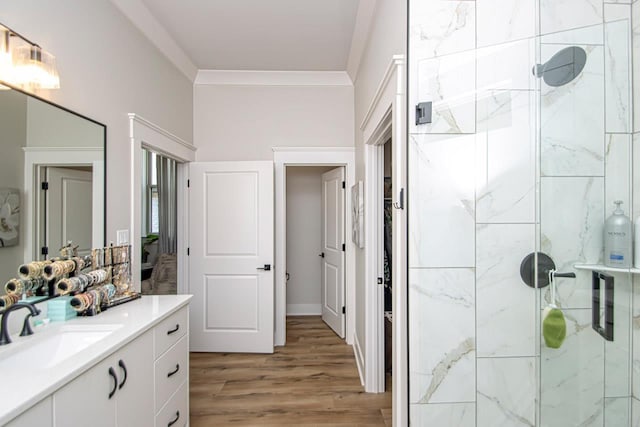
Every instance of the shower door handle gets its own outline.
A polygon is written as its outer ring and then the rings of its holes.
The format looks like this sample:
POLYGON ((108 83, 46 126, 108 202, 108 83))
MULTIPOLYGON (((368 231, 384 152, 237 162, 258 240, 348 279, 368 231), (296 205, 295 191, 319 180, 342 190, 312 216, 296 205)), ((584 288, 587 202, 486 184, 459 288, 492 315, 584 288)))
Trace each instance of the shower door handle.
POLYGON ((592 274, 592 328, 608 341, 614 341, 614 277, 610 275, 601 272, 593 271, 592 274), (601 280, 603 280, 605 285, 604 316, 604 328, 600 322, 600 316, 601 300, 600 296, 601 290, 601 280))

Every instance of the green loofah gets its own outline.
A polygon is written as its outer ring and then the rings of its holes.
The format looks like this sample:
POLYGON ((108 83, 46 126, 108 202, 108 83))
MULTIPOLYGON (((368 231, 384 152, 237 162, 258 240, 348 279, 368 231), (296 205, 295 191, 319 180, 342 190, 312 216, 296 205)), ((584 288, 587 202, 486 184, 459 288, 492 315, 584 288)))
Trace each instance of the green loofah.
POLYGON ((564 316, 561 310, 556 308, 547 308, 545 311, 545 316, 543 321, 542 330, 543 336, 547 347, 557 349, 561 346, 566 336, 566 324, 564 316))

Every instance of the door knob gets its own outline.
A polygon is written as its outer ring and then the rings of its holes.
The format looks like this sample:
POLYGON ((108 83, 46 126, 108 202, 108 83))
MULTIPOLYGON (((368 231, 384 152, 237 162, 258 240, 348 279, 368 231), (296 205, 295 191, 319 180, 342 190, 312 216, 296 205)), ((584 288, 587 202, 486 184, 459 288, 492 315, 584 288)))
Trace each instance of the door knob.
POLYGON ((325 253, 323 252, 318 255, 318 256, 322 258, 325 258, 325 253))
POLYGON ((258 267, 257 270, 269 271, 271 270, 271 266, 270 264, 266 264, 262 267, 258 267))

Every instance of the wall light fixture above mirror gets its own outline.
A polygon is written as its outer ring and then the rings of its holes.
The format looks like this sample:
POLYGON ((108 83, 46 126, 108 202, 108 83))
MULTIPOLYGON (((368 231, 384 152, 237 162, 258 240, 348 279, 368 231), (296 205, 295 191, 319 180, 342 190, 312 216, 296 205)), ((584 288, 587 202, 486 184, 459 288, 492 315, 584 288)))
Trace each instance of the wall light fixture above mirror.
POLYGON ((59 89, 60 81, 55 59, 53 55, 43 49, 38 45, 3 24, 0 24, 0 80, 12 85, 28 89, 59 89))

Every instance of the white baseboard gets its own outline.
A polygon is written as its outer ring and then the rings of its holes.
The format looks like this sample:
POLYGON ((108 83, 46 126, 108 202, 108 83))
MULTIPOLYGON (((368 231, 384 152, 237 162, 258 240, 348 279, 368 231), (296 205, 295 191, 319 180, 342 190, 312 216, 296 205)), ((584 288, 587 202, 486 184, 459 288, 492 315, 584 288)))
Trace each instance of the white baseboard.
POLYGON ((354 334, 354 342, 353 346, 354 352, 355 357, 361 383, 364 387, 364 359, 362 353, 361 346, 360 346, 357 334, 354 334))
POLYGON ((322 311, 321 304, 287 304, 287 309, 286 311, 287 315, 295 315, 299 316, 310 315, 321 315, 322 311))

